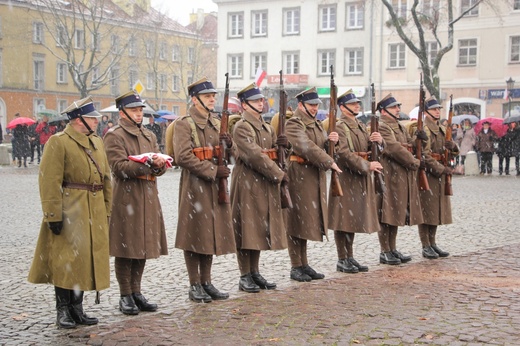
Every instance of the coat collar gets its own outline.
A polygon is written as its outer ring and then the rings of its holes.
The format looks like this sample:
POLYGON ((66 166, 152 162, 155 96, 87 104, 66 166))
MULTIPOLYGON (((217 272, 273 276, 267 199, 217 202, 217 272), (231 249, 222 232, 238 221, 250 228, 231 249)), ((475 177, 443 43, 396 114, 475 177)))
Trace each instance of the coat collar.
POLYGON ((134 123, 129 120, 124 118, 120 118, 118 122, 119 126, 125 130, 127 132, 132 135, 137 137, 141 134, 150 141, 152 139, 147 131, 143 131, 144 125, 141 125, 141 127, 137 127, 134 123))
POLYGON ((90 136, 92 136, 93 135, 88 136, 85 134, 81 133, 76 130, 69 124, 67 124, 64 130, 65 135, 66 134, 84 148, 89 149, 91 144, 97 151, 97 148, 93 141, 92 141, 90 136))
POLYGON ((208 122, 212 124, 213 126, 214 127, 218 129, 218 125, 216 119, 209 112, 208 114, 202 113, 194 106, 192 105, 189 109, 188 113, 192 118, 200 129, 204 129, 208 123, 208 122))
POLYGON ((309 116, 306 112, 302 111, 298 108, 293 115, 301 119, 305 126, 308 127, 312 128, 316 126, 317 122, 316 118, 314 117, 309 116))
POLYGON ((439 122, 431 119, 431 117, 427 116, 426 115, 424 122, 424 123, 428 128, 430 131, 436 134, 438 134, 440 130, 439 122))
POLYGON ((356 129, 360 128, 360 125, 358 120, 354 117, 346 116, 342 114, 341 116, 341 120, 351 129, 356 129))
POLYGON ((261 116, 259 117, 261 118, 257 118, 255 114, 248 112, 244 112, 242 115, 243 118, 253 126, 256 130, 260 130, 262 127, 266 127, 266 124, 261 116))

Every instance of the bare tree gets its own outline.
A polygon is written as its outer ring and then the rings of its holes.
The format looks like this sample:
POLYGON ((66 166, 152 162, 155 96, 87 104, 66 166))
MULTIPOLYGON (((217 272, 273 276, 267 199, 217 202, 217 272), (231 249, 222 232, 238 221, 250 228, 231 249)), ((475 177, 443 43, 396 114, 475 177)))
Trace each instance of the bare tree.
POLYGON ((431 95, 435 95, 440 100, 439 76, 438 71, 442 60, 446 53, 453 49, 454 37, 454 26, 461 19, 482 3, 494 6, 492 1, 488 0, 480 0, 476 1, 468 8, 455 18, 453 0, 437 1, 429 2, 414 0, 410 11, 411 15, 409 19, 407 14, 402 12, 400 8, 394 8, 392 0, 381 0, 390 15, 391 19, 386 23, 390 27, 394 27, 400 38, 419 60, 424 78, 424 84, 431 95), (436 55, 430 59, 429 56, 430 51, 427 46, 427 38, 431 36, 438 46, 436 55), (441 27, 447 31, 447 37, 446 42, 442 42, 439 32, 441 27), (440 7, 442 2, 445 8, 440 7), (426 6, 427 3, 433 6, 426 6))
POLYGON ((80 93, 82 97, 86 97, 90 92, 98 90, 111 83, 114 87, 113 93, 118 93, 119 78, 127 70, 120 67, 119 63, 122 56, 122 52, 126 50, 128 43, 123 41, 118 33, 118 27, 109 23, 113 12, 106 6, 109 1, 100 0, 88 1, 70 0, 66 1, 54 0, 33 0, 43 24, 54 41, 49 43, 42 42, 45 48, 60 61, 67 65, 68 72, 75 86, 80 93), (110 48, 107 47, 110 39, 110 48))

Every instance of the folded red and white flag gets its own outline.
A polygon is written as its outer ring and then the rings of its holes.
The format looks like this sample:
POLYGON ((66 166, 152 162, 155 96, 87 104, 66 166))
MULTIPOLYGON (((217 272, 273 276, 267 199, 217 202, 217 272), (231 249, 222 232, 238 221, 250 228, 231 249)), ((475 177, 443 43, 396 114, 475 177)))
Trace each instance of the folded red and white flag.
POLYGON ((168 155, 160 153, 156 153, 150 152, 151 153, 147 153, 136 155, 132 155, 128 156, 129 159, 136 162, 143 163, 143 164, 147 162, 149 158, 150 159, 153 159, 154 156, 158 156, 163 158, 166 160, 166 164, 167 168, 172 168, 173 158, 168 155))

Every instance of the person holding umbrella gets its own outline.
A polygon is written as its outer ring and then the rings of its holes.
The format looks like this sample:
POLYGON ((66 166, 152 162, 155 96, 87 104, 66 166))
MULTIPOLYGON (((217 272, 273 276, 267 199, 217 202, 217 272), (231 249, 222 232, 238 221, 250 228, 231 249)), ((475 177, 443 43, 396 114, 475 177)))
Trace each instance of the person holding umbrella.
POLYGON ((91 97, 76 101, 65 110, 70 122, 63 132, 50 137, 47 143, 50 150, 44 151, 39 172, 39 183, 43 217, 34 257, 27 280, 34 284, 47 283, 54 285, 58 327, 67 329, 74 328, 78 325, 93 325, 98 323, 98 319, 85 315, 83 308, 83 299, 84 291, 107 289, 110 285, 108 222, 111 212, 111 201, 112 193, 110 169, 101 138, 91 135, 96 128, 100 114, 96 111, 91 97))
POLYGON ((490 127, 492 122, 488 121, 484 121, 482 124, 482 130, 478 134, 476 138, 476 147, 477 151, 481 153, 480 170, 480 175, 486 174, 491 175, 493 170, 492 163, 493 155, 495 151, 494 143, 498 141, 498 137, 496 133, 490 127))
POLYGON ((36 129, 36 133, 38 133, 40 138, 41 151, 43 152, 44 148, 45 145, 51 136, 56 133, 56 126, 52 125, 49 124, 49 118, 47 115, 43 115, 42 120, 38 125, 36 129))

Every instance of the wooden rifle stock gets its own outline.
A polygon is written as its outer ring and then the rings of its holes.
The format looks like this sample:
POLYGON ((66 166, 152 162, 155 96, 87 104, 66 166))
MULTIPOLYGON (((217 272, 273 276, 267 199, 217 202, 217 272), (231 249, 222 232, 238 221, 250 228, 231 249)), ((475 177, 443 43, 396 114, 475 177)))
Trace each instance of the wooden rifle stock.
MULTIPOLYGON (((423 121, 425 105, 425 92, 423 86, 422 72, 421 74, 420 81, 420 92, 419 109, 417 123, 417 131, 423 131, 423 121)), ((429 185, 426 174, 425 169, 419 168, 418 173, 418 186, 421 191, 430 191, 429 185)), ((420 138, 416 138, 416 146, 415 155, 417 159, 423 161, 422 146, 422 141, 420 138)))
MULTIPOLYGON (((371 85, 371 110, 372 112, 370 128, 372 133, 379 132, 379 120, 376 115, 375 89, 373 82, 371 85)), ((374 178, 375 188, 376 193, 382 195, 386 192, 386 188, 382 173, 375 172, 374 178)), ((380 152, 379 147, 377 142, 371 142, 371 160, 379 162, 380 158, 380 152)))
MULTIPOLYGON (((223 134, 227 133, 228 129, 228 121, 229 113, 228 109, 229 91, 229 74, 225 73, 226 79, 224 98, 222 111, 221 118, 220 130, 219 134, 223 134)), ((224 177, 219 178, 218 187, 218 200, 219 204, 230 204, 230 196, 228 186, 228 179, 224 177)), ((227 166, 226 160, 227 156, 227 144, 223 141, 220 145, 220 150, 217 150, 217 160, 219 166, 227 166)))
MULTIPOLYGON (((286 110, 287 108, 287 95, 284 88, 283 78, 282 74, 282 70, 279 71, 280 77, 280 86, 279 109, 279 123, 278 127, 277 136, 285 135, 286 110)), ((289 191, 288 183, 286 181, 282 181, 280 186, 281 200, 281 208, 292 208, 293 206, 289 191)), ((277 151, 278 156, 277 161, 278 165, 285 173, 287 169, 286 164, 286 148, 279 145, 277 151)))
MULTIPOLYGON (((453 106, 452 99, 453 95, 450 95, 450 104, 449 111, 448 120, 445 138, 445 141, 452 141, 452 128, 453 110, 453 106)), ((446 174, 445 181, 445 195, 449 196, 453 196, 452 181, 452 174, 446 174)), ((445 147, 443 161, 445 167, 450 167, 452 158, 451 151, 445 147)))
MULTIPOLYGON (((330 77, 330 106, 328 118, 329 122, 328 134, 336 131, 336 124, 337 116, 336 118, 337 106, 337 89, 334 81, 333 66, 331 64, 330 69, 331 76, 330 77)), ((339 182, 338 174, 335 170, 331 170, 331 185, 330 187, 332 196, 335 197, 343 196, 343 192, 341 186, 339 182)), ((335 160, 335 144, 329 141, 329 145, 328 149, 329 153, 333 160, 335 160)))

